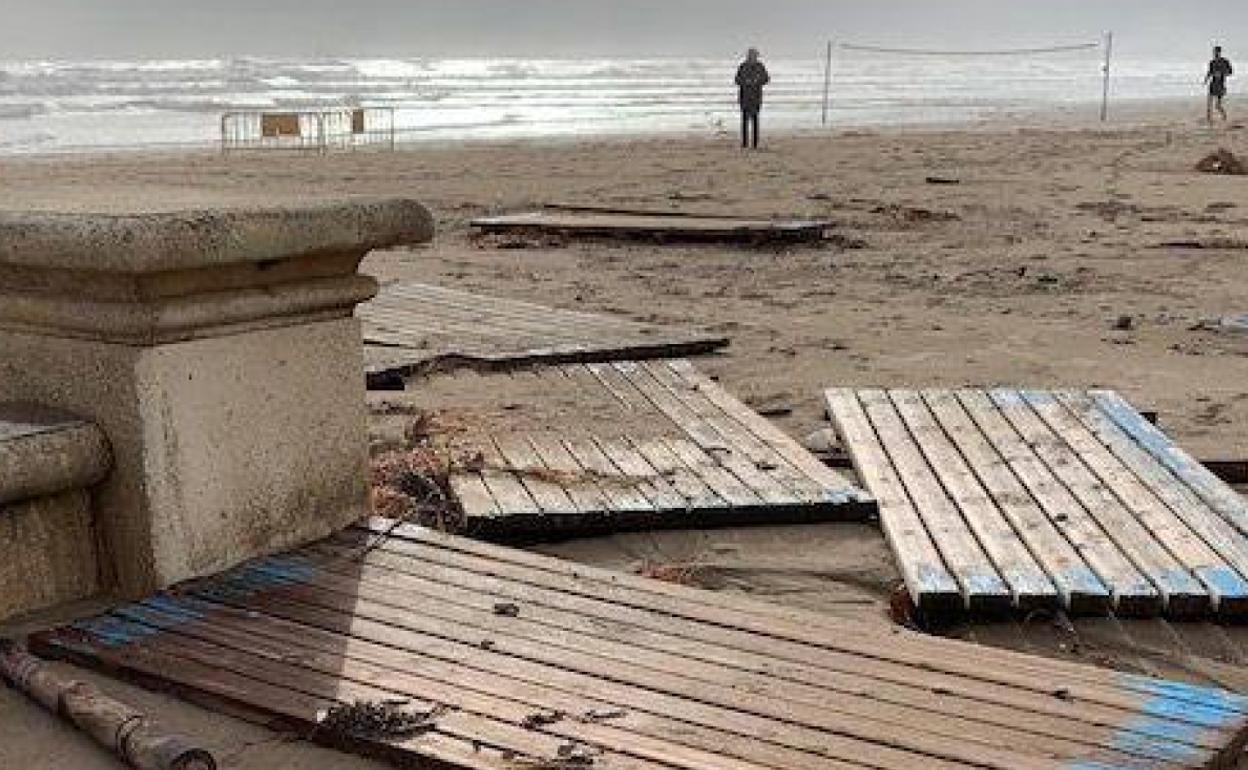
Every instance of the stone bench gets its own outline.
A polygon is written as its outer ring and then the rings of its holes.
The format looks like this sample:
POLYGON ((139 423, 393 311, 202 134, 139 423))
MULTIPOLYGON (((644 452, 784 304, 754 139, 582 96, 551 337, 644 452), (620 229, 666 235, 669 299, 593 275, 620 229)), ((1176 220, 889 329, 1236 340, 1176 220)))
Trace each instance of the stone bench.
POLYGON ((94 595, 99 589, 99 565, 95 540, 90 488, 105 478, 111 465, 109 446, 103 432, 95 425, 64 412, 30 404, 0 403, 0 618, 94 595))
MULTIPOLYGON (((94 496, 102 591, 135 597, 189 578, 215 573, 250 558, 320 538, 368 513, 366 422, 361 335, 353 308, 376 293, 376 280, 357 272, 362 258, 373 249, 426 242, 433 237, 433 218, 414 200, 391 199, 228 210, 182 210, 99 213, 0 212, 0 401, 42 402, 82 415, 100 426, 112 450, 114 469, 94 496)), ((0 555, 10 549, 0 537, 0 555)))

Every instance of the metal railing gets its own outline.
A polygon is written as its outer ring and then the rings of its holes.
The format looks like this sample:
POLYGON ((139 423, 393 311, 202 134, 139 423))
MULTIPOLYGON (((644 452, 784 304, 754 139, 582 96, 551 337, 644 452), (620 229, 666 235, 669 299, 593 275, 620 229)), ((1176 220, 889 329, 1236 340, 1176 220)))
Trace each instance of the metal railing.
POLYGON ((322 154, 336 151, 366 149, 394 150, 395 140, 395 113, 392 107, 376 108, 352 108, 277 112, 235 111, 225 113, 221 119, 221 149, 224 154, 251 150, 308 152, 322 154))

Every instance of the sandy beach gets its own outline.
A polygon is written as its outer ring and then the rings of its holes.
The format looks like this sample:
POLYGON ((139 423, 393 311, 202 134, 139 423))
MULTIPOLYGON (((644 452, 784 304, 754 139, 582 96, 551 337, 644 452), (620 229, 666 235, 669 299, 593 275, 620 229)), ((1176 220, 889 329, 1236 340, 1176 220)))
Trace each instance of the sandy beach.
MULTIPOLYGON (((834 386, 968 386, 1101 387, 1117 389, 1140 408, 1157 411, 1162 427, 1202 459, 1248 458, 1248 334, 1213 330, 1208 320, 1248 311, 1248 178, 1201 174, 1193 166, 1220 146, 1248 158, 1248 131, 1241 126, 1210 130, 1198 121, 1203 104, 1136 106, 1107 128, 1072 118, 905 131, 863 130, 766 136, 762 152, 743 152, 732 135, 404 146, 397 152, 317 156, 252 154, 223 157, 210 151, 0 159, 0 209, 95 210, 183 208, 354 196, 411 196, 435 212, 440 236, 428 247, 373 254, 364 267, 383 281, 418 280, 573 309, 711 329, 732 337, 728 351, 697 363, 751 406, 777 412, 779 424, 798 440, 826 427, 820 390, 834 386), (474 216, 555 202, 720 214, 824 216, 836 225, 825 245, 784 249, 591 241, 500 244, 473 236, 467 222, 474 216)), ((711 586, 824 609, 864 622, 888 622, 885 609, 896 576, 878 529, 858 524, 807 528, 633 535, 549 546, 547 552, 633 570, 647 562, 698 562, 711 586)), ((1047 624, 1025 635, 1014 626, 954 630, 976 640, 1154 673, 1248 688, 1243 629, 1174 636, 1158 620, 1127 630, 1115 621, 1091 621, 1070 635, 1047 624)), ((225 767, 365 767, 362 760, 293 754, 285 743, 258 731, 225 767)), ((473 393, 448 394, 415 382, 401 399, 430 408, 473 403, 473 393)), ((551 409, 550 421, 579 419, 571 410, 551 409)), ((376 435, 392 427, 378 414, 376 435)), ((224 737, 228 724, 210 723, 224 737)))

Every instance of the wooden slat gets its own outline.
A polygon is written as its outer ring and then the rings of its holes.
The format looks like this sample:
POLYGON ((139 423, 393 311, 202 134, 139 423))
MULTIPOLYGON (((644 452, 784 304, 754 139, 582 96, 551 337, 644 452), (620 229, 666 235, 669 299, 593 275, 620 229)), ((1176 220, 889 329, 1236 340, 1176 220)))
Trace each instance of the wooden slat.
POLYGON ((549 480, 546 475, 550 471, 524 436, 501 436, 495 435, 493 439, 500 455, 511 469, 515 471, 523 484, 543 513, 557 515, 578 513, 579 509, 560 485, 549 480))
POLYGON ((492 442, 487 439, 476 443, 476 447, 482 454, 485 464, 480 472, 480 476, 493 497, 499 509, 500 515, 509 516, 537 515, 542 513, 542 508, 529 492, 516 474, 506 469, 506 463, 492 442))
POLYGON ((1170 508, 1160 499, 1072 413, 1051 392, 1023 391, 1022 395, 1039 415, 1054 429, 1060 432, 1064 440, 1152 535, 1156 545, 1176 560, 1202 584, 1215 604, 1226 608, 1228 614, 1239 614, 1248 608, 1248 584, 1170 508))
MULTIPOLYGON (((1057 393, 1058 399, 1080 419, 1128 467, 1194 531, 1202 537, 1205 543, 1215 550, 1240 577, 1248 576, 1248 540, 1223 519, 1176 476, 1133 440, 1086 395, 1069 391, 1057 393)), ((1234 612, 1233 607, 1219 607, 1220 611, 1234 612)), ((1222 579, 1215 574, 1206 577, 1217 581, 1222 579)), ((1234 577, 1226 576, 1228 584, 1234 582, 1234 577)))
POLYGON ((928 612, 941 612, 965 606, 957 582, 946 566, 899 476, 853 391, 832 389, 825 393, 829 414, 849 450, 856 470, 876 498, 883 530, 893 552, 897 556, 898 566, 914 604, 928 612))
POLYGON ((1010 591, 967 525, 961 514, 947 495, 885 392, 876 390, 864 390, 858 392, 858 398, 901 482, 906 488, 918 514, 951 573, 958 582, 967 607, 974 611, 991 611, 1008 609, 1012 602, 1010 591))
MULTIPOLYGON (((1064 717, 967 698, 948 690, 939 696, 921 682, 897 684, 865 675, 859 671, 842 672, 793 661, 777 667, 773 658, 734 646, 704 642, 671 634, 671 623, 660 616, 649 618, 608 603, 584 599, 554 591, 410 559, 382 551, 370 552, 367 565, 345 564, 339 556, 350 551, 321 546, 307 556, 326 569, 365 581, 375 580, 375 584, 421 597, 422 609, 450 620, 463 619, 464 608, 471 607, 486 611, 498 600, 514 600, 522 607, 526 622, 609 640, 625 637, 631 646, 676 653, 691 661, 707 662, 766 676, 770 680, 825 687, 833 691, 864 695, 888 703, 964 715, 996 725, 1024 729, 1034 734, 1094 743, 1104 738, 1106 728, 1089 720, 1100 719, 1114 724, 1122 715, 1101 716, 1088 709, 1070 709, 1064 717), (441 603, 452 604, 444 612, 441 603)), ((1159 735, 1146 740, 1144 732, 1134 748, 1140 755, 1163 759, 1169 750, 1159 735), (1148 746, 1161 742, 1162 748, 1155 751, 1148 746)), ((690 673, 701 670, 699 666, 681 663, 681 670, 690 673)), ((707 676, 722 677, 708 669, 707 676)))
POLYGON ((971 467, 988 494, 1053 582, 1067 610, 1073 613, 1104 613, 1111 603, 1110 592, 1046 515, 1011 469, 1007 460, 998 452, 949 390, 924 390, 922 397, 945 432, 971 467))
POLYGON ((587 477, 581 464, 569 453, 557 434, 530 434, 529 440, 537 455, 549 469, 562 475, 561 486, 582 513, 610 511, 610 504, 607 494, 594 478, 587 477))
POLYGON ((1155 615, 1163 609, 1162 598, 1153 585, 1104 533, 1099 524, 1037 455, 1034 447, 1022 437, 983 392, 967 390, 956 393, 959 401, 1054 525, 1087 562, 1111 593, 1115 610, 1121 614, 1131 616, 1155 615))
POLYGON ((908 390, 895 390, 889 392, 889 397, 930 467, 951 498, 966 524, 1010 590, 1014 606, 1024 610, 1055 606, 1057 602, 1056 588, 1028 550, 1013 527, 988 494, 958 449, 949 439, 917 392, 908 390))
POLYGON ((531 232, 535 231, 592 236, 643 237, 660 237, 667 240, 713 240, 743 242, 776 241, 815 241, 821 239, 828 223, 821 221, 710 217, 687 215, 612 213, 597 211, 537 211, 473 219, 471 225, 486 232, 531 232))
POLYGON ((1194 615, 1209 611, 1210 600, 1206 591, 1177 560, 1160 547, 1149 532, 1097 478, 1076 453, 1051 431, 1017 391, 993 390, 990 398, 1053 472, 1096 519, 1107 536, 1121 549, 1123 553, 1153 584, 1162 595, 1167 612, 1177 615, 1194 615))
POLYGON ((630 480, 635 480, 637 490, 646 497, 656 511, 680 511, 688 509, 688 500, 681 494, 624 438, 606 439, 599 438, 595 440, 602 453, 630 480))
POLYGON ((722 465, 718 456, 693 442, 682 438, 663 439, 664 444, 673 456, 679 459, 691 473, 699 478, 701 482, 711 489, 733 509, 760 509, 765 507, 765 503, 746 485, 735 475, 722 465))
POLYGON ((565 439, 564 444, 569 452, 579 463, 586 473, 600 478, 599 487, 606 496, 613 511, 624 513, 641 513, 652 514, 655 510, 653 505, 636 487, 636 481, 628 477, 618 469, 596 444, 593 439, 565 439))
POLYGON ((348 543, 357 537, 376 546, 376 541, 364 531, 389 537, 377 547, 404 550, 416 545, 422 557, 435 558, 440 550, 455 552, 454 559, 473 554, 494 564, 488 569, 493 575, 501 563, 516 566, 515 579, 553 581, 563 590, 603 597, 621 604, 651 608, 667 614, 745 630, 771 637, 769 644, 783 646, 779 639, 788 638, 826 650, 843 649, 878 660, 884 647, 889 659, 986 681, 1051 694, 1054 676, 1060 675, 1069 692, 1077 697, 1133 709, 1142 704, 1147 713, 1171 713, 1152 709, 1150 701, 1160 694, 1200 707, 1169 716, 1203 723, 1209 710, 1231 709, 1248 717, 1248 699, 1219 697, 1212 703, 1203 689, 1169 685, 1158 691, 1156 681, 1127 676, 1114 678, 1109 685, 1103 673, 1083 665, 1036 660, 1014 653, 907 634, 898 630, 883 633, 842 624, 819 614, 707 591, 697 591, 655 580, 645 580, 579 564, 575 565, 525 551, 503 548, 408 525, 396 525, 382 518, 368 521, 366 529, 342 534, 348 543))
POLYGON ((451 489, 467 517, 472 518, 489 519, 500 513, 500 509, 481 476, 479 472, 453 471, 449 478, 451 489))
POLYGON ((1107 416, 1159 462, 1191 488, 1193 492, 1220 515, 1242 535, 1248 537, 1248 501, 1202 466, 1186 452, 1177 446, 1162 432, 1142 418, 1121 396, 1111 391, 1093 391, 1090 395, 1107 416))
POLYGON ((665 441, 661 439, 641 439, 634 437, 625 437, 628 443, 664 478, 670 482, 672 486, 685 500, 686 508, 694 510, 712 510, 729 508, 732 506, 704 482, 669 449, 665 441))

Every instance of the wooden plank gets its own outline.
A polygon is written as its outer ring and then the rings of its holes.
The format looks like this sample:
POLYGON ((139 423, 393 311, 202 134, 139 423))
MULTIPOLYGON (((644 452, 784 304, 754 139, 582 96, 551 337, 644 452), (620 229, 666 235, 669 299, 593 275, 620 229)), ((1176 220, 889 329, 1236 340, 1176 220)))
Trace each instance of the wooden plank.
POLYGON ((720 496, 685 465, 668 447, 663 439, 641 439, 626 435, 625 440, 684 498, 686 508, 690 510, 709 511, 730 508, 730 504, 720 496))
POLYGON ((710 488, 733 509, 749 509, 758 510, 766 507, 764 501, 735 475, 722 465, 719 454, 713 454, 689 440, 681 438, 672 438, 661 441, 669 451, 706 485, 710 488))
POLYGON ((482 453, 484 465, 480 471, 480 476, 496 502, 501 516, 517 516, 540 515, 543 509, 529 492, 516 474, 507 469, 507 464, 491 441, 487 438, 474 442, 474 446, 482 453))
POLYGON ((1017 391, 993 390, 989 396, 1023 438, 1097 521, 1105 533, 1152 583, 1164 598, 1166 611, 1177 616, 1191 616, 1206 613, 1210 607, 1210 596, 1182 565, 1161 547, 1148 531, 1097 478, 1075 451, 1048 427, 1017 391))
POLYGON ((1011 593, 958 510, 946 493, 885 392, 878 390, 862 390, 857 394, 865 412, 927 531, 949 570, 958 583, 968 610, 986 612, 1007 610, 1012 604, 1011 593))
POLYGON ((1221 516, 1243 536, 1248 536, 1248 501, 1202 466, 1186 452, 1174 444, 1165 434, 1141 418, 1120 395, 1111 391, 1092 391, 1090 395, 1101 410, 1159 462, 1191 488, 1193 492, 1221 516))
POLYGON ((636 481, 628 477, 616 467, 591 438, 565 439, 564 444, 568 451, 578 462, 587 474, 600 478, 599 487, 607 497, 612 511, 619 513, 630 513, 653 514, 655 510, 654 506, 637 488, 636 481))
MULTIPOLYGON (((597 676, 608 670, 616 678, 673 695, 709 700, 730 708, 763 711, 756 704, 743 702, 762 697, 783 706, 793 719, 816 729, 831 716, 838 727, 849 729, 854 724, 868 736, 881 728, 894 741, 912 731, 917 743, 934 735, 961 738, 976 755, 985 747, 1016 750, 1026 754, 1085 756, 1104 742, 1104 735, 1091 743, 1070 740, 1068 735, 1034 735, 1010 725, 985 724, 944 709, 928 710, 876 700, 862 694, 842 692, 830 703, 824 690, 804 683, 790 682, 779 685, 771 675, 749 674, 658 651, 649 651, 601 637, 591 642, 578 635, 552 634, 547 626, 518 617, 501 619, 485 608, 473 610, 449 603, 422 606, 420 613, 409 612, 403 592, 386 584, 398 578, 385 571, 374 579, 356 580, 351 576, 315 574, 298 586, 269 594, 273 600, 301 602, 332 609, 346 607, 360 615, 408 630, 435 633, 441 639, 448 633, 470 641, 485 632, 495 643, 494 648, 534 660, 548 645, 561 649, 550 654, 562 666, 597 676)), ((412 638, 413 649, 425 650, 422 638, 412 638)), ((250 602, 251 607, 267 606, 250 602)))
POLYGON ((531 232, 535 231, 593 236, 661 237, 667 240, 725 240, 737 242, 780 241, 816 241, 821 239, 828 223, 820 221, 794 220, 734 219, 648 214, 630 214, 589 211, 538 211, 478 218, 471 221, 472 226, 485 232, 531 232))
POLYGON ((1160 499, 1070 411, 1050 392, 1022 391, 1022 395, 1032 407, 1064 440, 1146 529, 1160 547, 1203 585, 1216 606, 1225 606, 1229 614, 1241 614, 1248 609, 1248 584, 1170 508, 1160 499))
POLYGON ((853 391, 832 388, 825 393, 829 414, 849 451, 857 473, 871 491, 879 507, 881 524, 913 602, 924 612, 941 613, 965 607, 958 584, 946 566, 898 474, 853 391))
MULTIPOLYGON (((490 564, 484 571, 494 574, 505 565, 514 565, 517 581, 554 581, 561 590, 603 598, 625 605, 649 608, 665 614, 715 624, 769 637, 768 644, 777 649, 785 647, 785 638, 828 651, 844 650, 879 661, 884 648, 890 661, 1051 695, 1055 683, 1075 697, 1102 703, 1205 724, 1210 714, 1224 711, 1248 718, 1248 698, 1229 697, 1219 692, 1136 677, 1111 674, 1080 664, 1039 661, 1008 651, 976 647, 892 629, 886 632, 846 625, 824 615, 621 574, 514 549, 507 549, 418 527, 377 519, 367 522, 368 530, 389 536, 380 547, 407 551, 414 547, 421 558, 439 558, 439 552, 450 552, 457 561, 476 553, 490 564), (1185 710, 1153 703, 1158 696, 1197 707, 1185 710)), ((358 536, 369 539, 360 529, 340 535, 347 542, 358 536)))
POLYGON ((1053 524, 1085 560, 1112 595, 1115 611, 1126 616, 1147 616, 1159 614, 1163 608, 1162 598, 1152 584, 1104 533, 1099 524, 1037 455, 1033 446, 1023 438, 983 392, 967 390, 955 393, 958 400, 1053 524))
POLYGON ((1056 606, 1058 597, 1056 588, 1028 550, 1013 527, 990 497, 958 449, 951 441, 917 392, 905 389, 888 391, 889 398, 933 472, 953 501, 962 518, 1012 594, 1014 607, 1025 610, 1056 606))
POLYGON ((949 390, 924 390, 921 396, 946 434, 973 470, 983 488, 1052 581, 1062 599, 1063 606, 1073 614, 1103 613, 1109 609, 1111 602, 1110 592, 1045 514, 1010 468, 1007 460, 1001 456, 949 390))
MULTIPOLYGON (((863 675, 860 671, 842 672, 790 661, 779 667, 774 658, 731 646, 702 642, 672 634, 671 620, 655 619, 656 632, 629 622, 629 613, 619 614, 615 605, 579 599, 573 596, 433 564, 383 552, 370 552, 367 566, 343 564, 338 549, 321 546, 307 556, 326 569, 389 589, 420 597, 422 609, 448 620, 472 622, 461 615, 468 607, 487 612, 494 602, 510 599, 522 606, 525 622, 604 639, 626 638, 629 646, 678 654, 685 660, 713 663, 766 676, 768 680, 803 685, 807 684, 900 705, 968 716, 987 724, 1024 729, 1035 734, 1092 743, 1103 740, 1107 729, 1089 719, 1102 719, 1116 725, 1121 713, 1103 717, 1092 711, 1072 709, 1062 717, 1026 709, 998 705, 944 691, 939 696, 921 682, 897 684, 863 675)), ((1159 760, 1175 750, 1157 735, 1146 741, 1144 733, 1130 751, 1159 760), (1163 744, 1159 750, 1150 747, 1155 743, 1163 744)), ((681 662, 681 670, 690 674, 704 669, 681 662)), ((706 668, 704 676, 724 677, 706 668)))
MULTIPOLYGON (((1091 430, 1096 436, 1194 531, 1211 547, 1215 550, 1240 577, 1248 576, 1248 542, 1176 476, 1159 463, 1114 422, 1085 394, 1066 391, 1057 394, 1057 398, 1091 430)), ((1204 579, 1221 582, 1222 578, 1217 572, 1206 575, 1204 579)), ((1234 607, 1219 607, 1219 612, 1235 612, 1234 607)), ((1228 584, 1235 583, 1234 577, 1228 574, 1225 578, 1228 584)))
MULTIPOLYGON (((1050 692, 1032 694, 920 668, 913 668, 867 657, 857 657, 790 644, 763 636, 742 633, 719 626, 673 622, 671 615, 629 608, 597 598, 507 581, 467 569, 465 565, 443 564, 423 558, 409 559, 374 550, 369 555, 370 564, 380 563, 408 575, 428 576, 434 590, 450 582, 472 590, 487 590, 522 603, 524 617, 536 617, 544 606, 569 610, 589 625, 641 644, 638 627, 662 633, 660 649, 677 650, 689 655, 703 654, 719 661, 726 654, 733 665, 740 665, 741 656, 755 653, 762 673, 839 689, 846 688, 911 705, 921 702, 984 719, 994 713, 1005 725, 1060 724, 1071 736, 1086 728, 1069 727, 1069 723, 1113 728, 1128 719, 1144 745, 1165 744, 1175 735, 1169 719, 1142 718, 1138 715, 1072 699, 1055 699, 1050 692)), ((1192 735, 1196 746, 1217 747, 1224 739, 1198 731, 1192 735)))
POLYGON ((645 365, 646 371, 694 413, 729 441, 736 452, 740 452, 756 471, 764 475, 765 483, 750 486, 769 502, 779 505, 795 505, 825 502, 822 487, 798 471, 783 457, 706 396, 699 384, 688 380, 671 368, 667 362, 656 362, 645 365))
POLYGON ((645 496, 657 511, 670 511, 679 512, 688 508, 688 500, 673 487, 634 447, 626 438, 611 439, 595 438, 595 442, 601 451, 627 478, 636 480, 636 489, 645 496))
POLYGON ((487 519, 496 516, 501 512, 498 505, 479 472, 457 470, 450 473, 449 480, 451 489, 467 517, 487 519))
POLYGON ((783 458, 825 490, 825 499, 838 504, 860 504, 869 503, 864 494, 842 475, 821 462, 759 413, 755 412, 695 369, 689 361, 673 361, 668 364, 674 372, 697 386, 704 396, 746 427, 783 458))
POLYGON ((539 507, 542 513, 557 515, 575 514, 581 512, 564 489, 558 484, 551 481, 550 471, 525 437, 512 435, 495 436, 492 438, 499 454, 516 474, 539 507))
POLYGON ((586 476, 583 468, 571 454, 556 434, 534 434, 527 437, 538 456, 548 468, 562 475, 561 485, 583 516, 593 512, 604 512, 610 510, 610 504, 607 494, 594 478, 586 476))

